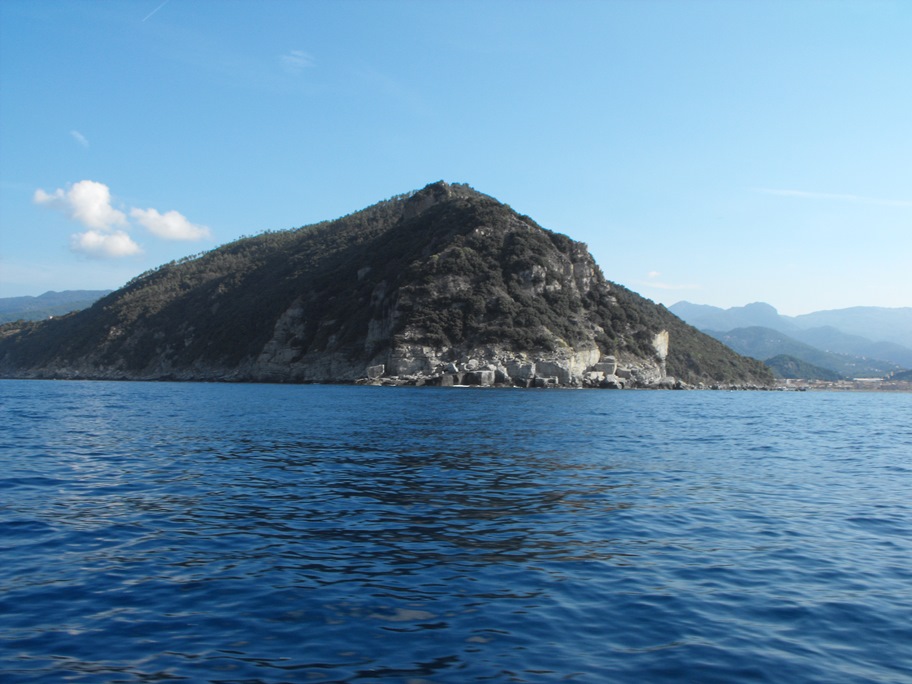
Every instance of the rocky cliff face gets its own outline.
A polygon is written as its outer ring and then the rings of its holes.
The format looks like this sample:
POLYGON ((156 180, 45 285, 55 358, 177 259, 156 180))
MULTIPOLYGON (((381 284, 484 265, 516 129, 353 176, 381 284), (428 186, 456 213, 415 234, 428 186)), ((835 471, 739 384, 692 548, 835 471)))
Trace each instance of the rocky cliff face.
POLYGON ((744 359, 647 300, 606 280, 583 244, 546 230, 493 199, 464 186, 440 182, 330 223, 240 240, 192 260, 169 264, 141 277, 82 312, 42 324, 7 325, 0 340, 0 373, 6 376, 404 384, 627 387, 631 386, 766 385, 772 379, 761 364, 744 359))

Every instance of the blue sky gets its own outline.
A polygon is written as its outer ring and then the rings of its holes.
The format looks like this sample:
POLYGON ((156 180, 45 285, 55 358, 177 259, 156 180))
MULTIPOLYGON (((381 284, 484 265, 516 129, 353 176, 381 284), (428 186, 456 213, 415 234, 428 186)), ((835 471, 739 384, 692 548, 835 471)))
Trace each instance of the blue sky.
POLYGON ((550 228, 587 243, 607 277, 661 303, 685 300, 725 307, 766 300, 788 315, 857 305, 912 307, 912 2, 698 1, 357 1, 149 0, 93 2, 3 0, 0 4, 0 296, 36 295, 48 290, 117 288, 145 269, 264 230, 292 228, 339 216, 438 180, 469 183, 550 228))

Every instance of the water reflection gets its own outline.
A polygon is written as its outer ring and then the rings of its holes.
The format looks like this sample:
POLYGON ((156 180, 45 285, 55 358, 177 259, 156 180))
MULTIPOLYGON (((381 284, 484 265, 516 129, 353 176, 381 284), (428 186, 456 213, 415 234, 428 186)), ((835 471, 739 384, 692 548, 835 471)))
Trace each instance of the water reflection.
MULTIPOLYGON (((771 682, 796 673, 807 682, 834 670, 814 653, 834 653, 841 671, 878 680, 910 672, 895 644, 911 640, 901 588, 908 583, 909 511, 900 476, 912 471, 907 452, 860 434, 838 440, 819 425, 807 425, 815 439, 794 444, 795 420, 771 409, 767 397, 712 398, 666 394, 553 393, 390 391, 351 388, 101 385, 93 397, 75 397, 49 384, 59 415, 43 420, 25 403, 18 408, 41 422, 20 432, 3 486, 2 541, 8 552, 0 572, 0 635, 16 649, 11 676, 38 681, 137 681, 179 677, 197 681, 555 681, 725 680, 727 675, 771 682), (856 452, 834 449, 848 442, 856 452)), ((879 430, 893 439, 908 429, 902 420, 881 420, 879 430)))

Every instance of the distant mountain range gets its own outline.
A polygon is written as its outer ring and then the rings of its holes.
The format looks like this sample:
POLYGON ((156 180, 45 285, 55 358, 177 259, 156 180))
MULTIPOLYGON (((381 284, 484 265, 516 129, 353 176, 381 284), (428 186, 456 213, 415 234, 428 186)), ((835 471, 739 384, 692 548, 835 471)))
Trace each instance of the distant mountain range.
POLYGON ((111 292, 110 290, 69 290, 60 292, 50 291, 38 296, 27 296, 0 298, 0 323, 10 322, 18 320, 34 321, 46 319, 52 316, 62 315, 87 308, 100 298, 111 292))
POLYGON ((912 308, 857 307, 839 310, 823 311, 792 317, 782 315, 771 305, 760 302, 726 309, 682 301, 670 307, 671 311, 692 325, 720 340, 742 354, 765 361, 780 355, 787 355, 808 364, 832 371, 846 377, 871 377, 887 375, 912 365, 912 308))
MULTIPOLYGON (((794 339, 773 329, 758 326, 756 327, 737 328, 725 332, 717 331, 704 331, 739 353, 765 362, 770 366, 772 358, 784 355, 822 369, 826 369, 843 377, 851 378, 862 377, 882 377, 901 369, 905 366, 886 361, 825 351, 794 339)), ((814 379, 832 379, 819 376, 819 372, 815 372, 814 379)))
POLYGON ((848 336, 857 336, 869 342, 889 342, 908 348, 912 343, 912 307, 891 308, 875 307, 855 307, 843 309, 820 311, 793 317, 780 314, 771 304, 759 302, 726 309, 682 301, 670 307, 671 311, 692 325, 701 329, 728 330, 740 327, 758 326, 771 328, 795 337, 809 331, 832 328, 848 336))

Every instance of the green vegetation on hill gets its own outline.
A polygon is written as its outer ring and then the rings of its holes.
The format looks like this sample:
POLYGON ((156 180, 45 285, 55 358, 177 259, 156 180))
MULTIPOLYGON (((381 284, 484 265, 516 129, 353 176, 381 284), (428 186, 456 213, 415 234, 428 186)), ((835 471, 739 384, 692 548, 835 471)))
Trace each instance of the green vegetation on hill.
POLYGON ((605 280, 583 244, 537 226, 533 220, 466 186, 436 183, 416 193, 399 196, 337 220, 297 229, 244 238, 195 257, 173 262, 143 274, 84 311, 49 322, 9 326, 0 329, 0 370, 81 368, 91 375, 93 369, 118 369, 126 377, 166 376, 173 370, 214 369, 220 373, 255 363, 268 344, 281 344, 289 364, 304 363, 322 354, 367 363, 405 345, 467 349, 491 345, 532 352, 596 344, 603 354, 654 359, 654 336, 667 329, 671 340, 666 366, 669 374, 689 382, 766 384, 772 376, 762 364, 738 355, 637 294, 605 280))
POLYGON ((831 370, 819 367, 792 356, 784 355, 778 355, 765 361, 766 365, 771 368, 776 378, 835 381, 843 378, 839 374, 831 370))

